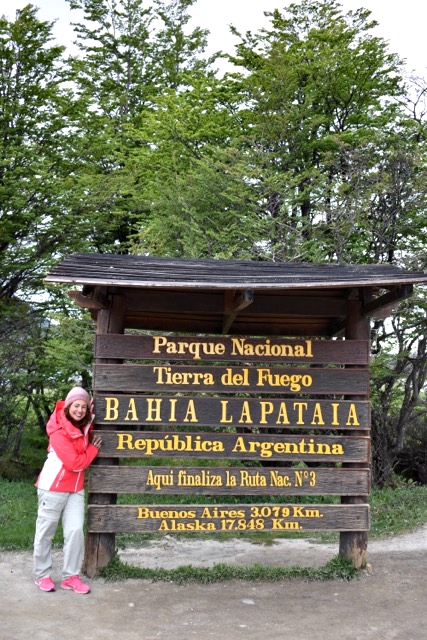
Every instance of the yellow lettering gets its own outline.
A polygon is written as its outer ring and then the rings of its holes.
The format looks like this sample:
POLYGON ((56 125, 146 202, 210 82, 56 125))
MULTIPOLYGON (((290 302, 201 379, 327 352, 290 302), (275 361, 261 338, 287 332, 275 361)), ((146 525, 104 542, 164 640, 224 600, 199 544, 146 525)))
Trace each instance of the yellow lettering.
POLYGON ((335 426, 339 426, 338 415, 339 403, 331 403, 332 410, 333 414, 333 416, 331 424, 335 426))
POLYGON ((232 343, 232 355, 244 355, 244 351, 243 349, 246 338, 233 338, 231 339, 232 343))
POLYGON ((359 426, 359 422, 357 416, 356 408, 354 404, 351 404, 349 410, 349 414, 347 419, 346 426, 348 426, 352 424, 355 426, 359 426))
POLYGON ((105 410, 105 420, 114 421, 118 419, 118 412, 119 402, 118 398, 114 397, 106 397, 105 400, 106 405, 105 410))
POLYGON ((127 421, 130 420, 137 421, 138 417, 135 404, 135 400, 134 398, 130 398, 129 403, 128 410, 126 415, 124 419, 127 421))
POLYGON ((227 417, 227 406, 229 401, 227 400, 221 400, 221 417, 220 422, 223 423, 233 423, 233 419, 232 415, 228 420, 227 417))
POLYGON ((289 424, 289 420, 288 418, 286 404, 285 402, 281 402, 278 415, 277 417, 276 424, 289 424))
POLYGON ((121 433, 117 433, 118 442, 117 445, 116 449, 119 450, 130 449, 134 449, 133 442, 133 437, 131 434, 121 433))
POLYGON ((161 416, 160 412, 161 408, 162 400, 161 398, 147 398, 147 416, 146 421, 156 421, 161 422, 161 416))
POLYGON ((241 415, 239 421, 239 423, 252 424, 253 420, 251 419, 250 406, 248 402, 244 401, 243 403, 241 415))
POLYGON ((294 410, 297 410, 298 416, 297 424, 304 424, 303 410, 307 410, 307 406, 308 406, 306 402, 295 402, 293 406, 294 406, 294 410))
POLYGON ((337 455, 342 455, 344 454, 344 450, 342 445, 340 444, 333 444, 332 447, 332 454, 337 455))
POLYGON ((177 399, 170 399, 170 411, 169 422, 177 422, 175 410, 176 412, 176 407, 177 399))
POLYGON ((242 453, 246 453, 246 449, 245 442, 244 438, 240 436, 236 440, 235 447, 234 445, 233 452, 242 453))
POLYGON ((194 401, 195 400, 189 400, 187 408, 187 412, 183 420, 183 422, 190 422, 197 423, 198 421, 195 408, 194 401))
POLYGON ((320 403, 316 403, 314 409, 313 416, 311 424, 315 425, 316 424, 320 425, 324 425, 325 423, 323 419, 322 411, 320 403))
POLYGON ((261 409, 261 413, 260 424, 264 424, 268 423, 266 418, 268 414, 269 416, 273 411, 273 403, 266 401, 261 401, 260 404, 261 409))
POLYGON ((161 347, 165 345, 167 343, 167 339, 165 337, 161 336, 153 336, 154 345, 153 352, 154 353, 160 353, 161 351, 161 347))
POLYGON ((233 372, 233 368, 227 368, 225 373, 221 376, 221 383, 225 386, 249 386, 248 369, 242 369, 241 372, 233 372))

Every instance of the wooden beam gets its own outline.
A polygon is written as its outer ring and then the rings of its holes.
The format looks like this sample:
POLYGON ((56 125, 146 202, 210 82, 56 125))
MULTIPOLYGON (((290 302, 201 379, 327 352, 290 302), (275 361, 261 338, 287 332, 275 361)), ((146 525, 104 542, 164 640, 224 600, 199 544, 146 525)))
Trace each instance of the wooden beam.
MULTIPOLYGON (((368 534, 366 530, 363 531, 355 529, 354 530, 340 531, 339 550, 339 555, 350 560, 357 569, 366 568, 367 561, 368 534)), ((362 302, 359 300, 350 300, 348 304, 345 335, 346 339, 351 340, 369 340, 370 332, 370 326, 369 319, 362 316, 362 302)), ((368 494, 362 494, 358 496, 341 496, 341 504, 370 508, 368 507, 368 494)), ((342 468, 363 470, 369 468, 369 463, 364 464, 354 463, 343 463, 342 468)), ((373 291, 369 289, 365 298, 366 304, 370 303, 369 297, 373 291)), ((363 431, 354 431, 352 434, 362 435, 363 431)), ((346 365, 350 371, 354 370, 353 365, 346 365)), ((356 396, 349 395, 346 399, 353 400, 356 396)), ((364 399, 368 401, 368 393, 364 399)))
POLYGON ((222 331, 223 335, 227 334, 238 313, 253 303, 254 297, 253 290, 246 290, 242 292, 232 291, 225 291, 225 302, 224 306, 225 314, 222 331))
MULTIPOLYGON (((113 557, 116 549, 114 533, 91 533, 86 531, 85 552, 83 567, 83 572, 90 577, 96 576, 100 568, 106 567, 113 557)), ((114 295, 109 299, 108 308, 100 309, 98 313, 97 326, 97 334, 124 333, 124 320, 125 298, 120 295, 114 295)), ((89 493, 88 500, 88 504, 103 505, 112 505, 116 503, 117 495, 110 493, 103 494, 95 493, 89 493)), ((102 459, 102 464, 112 466, 117 464, 118 460, 112 457, 102 459)), ((119 362, 122 360, 116 359, 112 360, 106 359, 100 359, 97 361, 106 362, 119 362)), ((99 456, 91 463, 95 466, 101 463, 99 456)))
POLYGON ((405 285, 398 285, 396 286, 385 294, 376 298, 370 300, 362 305, 362 317, 368 317, 385 318, 389 316, 396 305, 401 301, 411 296, 413 292, 413 284, 407 284, 405 285))
POLYGON ((68 292, 69 297, 73 299, 76 305, 83 308, 94 310, 107 309, 108 307, 108 302, 107 298, 99 288, 88 287, 84 287, 82 292, 74 290, 68 292))

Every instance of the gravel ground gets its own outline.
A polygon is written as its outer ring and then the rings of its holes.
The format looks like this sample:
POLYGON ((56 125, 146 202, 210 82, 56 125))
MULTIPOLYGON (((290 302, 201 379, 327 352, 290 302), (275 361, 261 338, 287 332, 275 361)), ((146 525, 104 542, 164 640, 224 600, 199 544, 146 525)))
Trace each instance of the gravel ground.
MULTIPOLYGON (((411 534, 369 544, 369 566, 353 581, 308 582, 293 580, 272 583, 231 581, 206 585, 194 584, 182 586, 171 583, 131 580, 120 582, 106 582, 102 579, 90 580, 92 592, 86 596, 59 589, 51 594, 42 592, 33 584, 31 552, 4 552, 0 554, 0 575, 2 587, 0 598, 0 638, 6 640, 74 640, 81 637, 87 640, 155 640, 184 640, 195 638, 226 640, 271 640, 279 638, 286 640, 426 640, 427 634, 427 526, 411 534)), ((171 568, 183 565, 212 566, 218 563, 253 564, 257 562, 277 566, 290 565, 318 567, 337 554, 337 545, 319 544, 304 540, 278 541, 269 547, 240 541, 219 542, 206 540, 180 541, 168 536, 160 542, 152 543, 141 549, 131 549, 121 552, 122 561, 141 566, 171 568)), ((58 583, 60 578, 61 552, 56 552, 53 579, 58 583)))

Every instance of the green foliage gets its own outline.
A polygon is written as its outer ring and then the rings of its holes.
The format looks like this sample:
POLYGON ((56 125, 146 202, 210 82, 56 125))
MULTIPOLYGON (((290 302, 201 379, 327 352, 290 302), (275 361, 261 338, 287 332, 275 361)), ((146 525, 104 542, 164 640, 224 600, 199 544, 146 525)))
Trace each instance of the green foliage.
POLYGON ((43 364, 46 368, 44 378, 50 382, 45 386, 53 386, 57 400, 65 397, 73 383, 79 384, 90 391, 92 385, 91 380, 94 343, 94 325, 88 313, 72 310, 70 313, 59 312, 51 314, 51 323, 46 337, 45 350, 43 364))
MULTIPOLYGON (((104 0, 70 0, 70 8, 83 8, 86 21, 75 26, 82 55, 74 61, 76 90, 85 111, 81 124, 85 131, 87 164, 78 177, 80 187, 86 193, 82 207, 88 217, 93 210, 97 212, 91 240, 95 249, 99 251, 128 252, 130 239, 143 226, 145 230, 150 223, 150 214, 153 208, 162 215, 162 205, 173 193, 173 176, 165 176, 169 159, 172 164, 177 157, 169 147, 159 158, 158 143, 163 147, 162 126, 157 122, 163 111, 163 101, 170 96, 178 96, 199 79, 203 82, 209 62, 202 57, 206 42, 206 32, 200 29, 188 32, 188 10, 195 0, 177 0, 167 3, 157 0, 154 4, 138 0, 130 2, 108 2, 104 0), (168 192, 162 200, 153 191, 153 182, 168 192)), ((166 255, 162 243, 153 241, 154 250, 166 255)), ((163 218, 162 227, 177 226, 174 220, 163 218)), ((175 211, 181 227, 182 212, 178 206, 175 211)))
POLYGON ((20 444, 27 426, 27 421, 31 412, 31 399, 32 391, 39 386, 39 371, 42 336, 44 331, 43 318, 26 305, 17 301, 3 308, 3 315, 0 310, 0 456, 10 452, 15 457, 19 455, 20 444))
POLYGON ((16 21, 8 22, 5 17, 0 17, 0 62, 1 80, 0 103, 0 137, 1 141, 0 168, 0 304, 16 295, 33 295, 41 290, 41 277, 59 254, 69 250, 79 241, 75 234, 76 216, 68 206, 72 200, 73 176, 80 164, 78 160, 79 137, 76 133, 73 95, 67 85, 71 77, 66 63, 62 58, 63 47, 50 45, 52 24, 38 20, 34 6, 28 5, 17 12, 16 21))
POLYGON ((37 309, 16 301, 8 305, 6 314, 0 317, 0 455, 9 455, 16 459, 24 454, 22 444, 35 429, 40 433, 45 433, 45 425, 57 400, 64 398, 70 387, 79 384, 91 389, 91 368, 93 349, 93 328, 88 317, 74 311, 69 315, 58 312, 46 320, 42 309, 37 309))
POLYGON ((370 496, 372 527, 371 535, 376 538, 380 538, 397 535, 409 530, 422 526, 426 523, 427 509, 427 486, 418 486, 411 484, 400 483, 396 488, 386 487, 379 489, 374 487, 370 496))
POLYGON ((377 171, 376 146, 383 145, 399 116, 396 101, 403 91, 398 57, 387 52, 387 44, 370 33, 375 23, 369 20, 369 11, 361 10, 343 15, 339 3, 307 0, 299 4, 292 4, 282 14, 277 10, 271 14, 271 29, 244 36, 235 31, 241 40, 231 60, 248 73, 235 76, 246 98, 245 111, 247 127, 244 132, 245 150, 252 166, 258 169, 257 183, 260 214, 269 221, 268 242, 273 259, 318 262, 332 259, 347 262, 369 261, 369 237, 365 237, 370 197, 367 180, 362 194, 360 188, 363 177, 377 171))
MULTIPOLYGON (((418 426, 417 438, 411 440, 414 447, 418 438, 419 443, 412 452, 414 459, 413 475, 423 456, 423 443, 426 430, 424 417, 425 411, 425 387, 427 371, 427 360, 425 328, 425 300, 421 290, 397 311, 388 322, 376 321, 373 326, 373 346, 375 353, 372 359, 371 367, 372 383, 371 388, 373 460, 374 479, 377 484, 394 483, 394 471, 410 438, 410 434, 416 422, 418 426)), ((420 466, 421 478, 424 472, 420 466)))
POLYGON ((226 139, 236 127, 235 116, 229 113, 218 84, 201 81, 179 96, 167 95, 158 100, 160 110, 146 118, 144 134, 155 142, 154 148, 135 152, 132 167, 136 175, 145 175, 144 186, 139 181, 130 188, 137 198, 143 197, 144 201, 151 204, 144 214, 138 217, 132 248, 134 252, 195 258, 208 257, 249 259, 257 255, 256 243, 261 241, 264 228, 256 213, 253 188, 242 181, 242 173, 245 169, 233 148, 227 146, 226 139), (207 105, 212 105, 212 109, 206 110, 207 105))
POLYGON ((0 493, 1 497, 0 506, 0 548, 4 550, 24 549, 28 549, 32 548, 37 510, 37 501, 36 490, 34 486, 25 482, 9 482, 0 476, 0 493))

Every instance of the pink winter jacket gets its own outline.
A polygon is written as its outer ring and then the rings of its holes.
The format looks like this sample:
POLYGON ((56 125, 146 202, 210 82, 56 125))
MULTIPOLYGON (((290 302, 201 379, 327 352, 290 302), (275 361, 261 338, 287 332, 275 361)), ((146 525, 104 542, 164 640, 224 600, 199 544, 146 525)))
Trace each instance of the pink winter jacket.
POLYGON ((48 455, 35 486, 41 489, 62 492, 76 492, 84 489, 84 471, 98 454, 98 448, 94 445, 89 443, 89 434, 92 428, 91 421, 84 428, 83 433, 68 420, 64 413, 65 401, 58 401, 45 429, 49 437, 48 455))

